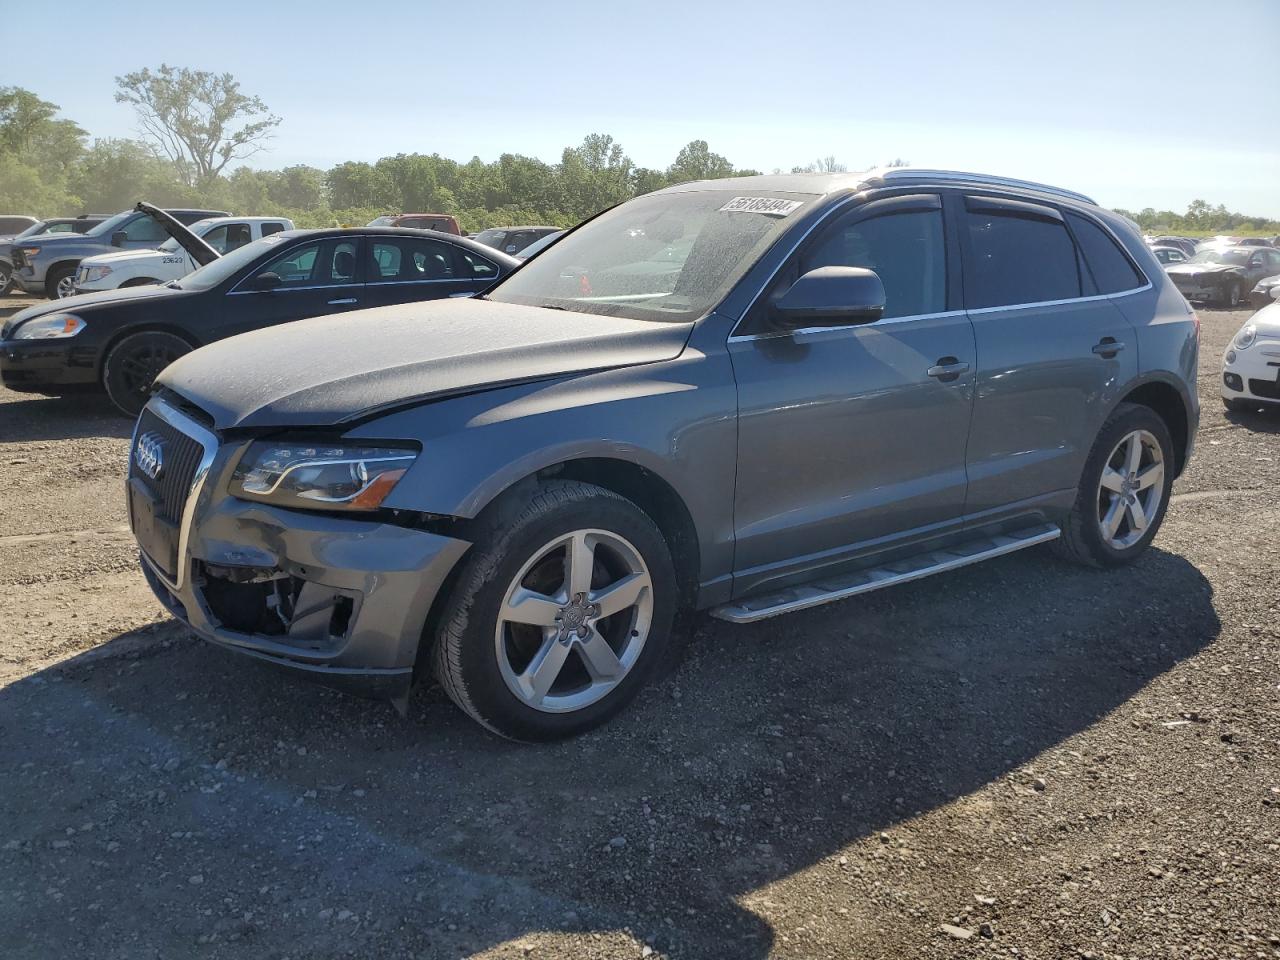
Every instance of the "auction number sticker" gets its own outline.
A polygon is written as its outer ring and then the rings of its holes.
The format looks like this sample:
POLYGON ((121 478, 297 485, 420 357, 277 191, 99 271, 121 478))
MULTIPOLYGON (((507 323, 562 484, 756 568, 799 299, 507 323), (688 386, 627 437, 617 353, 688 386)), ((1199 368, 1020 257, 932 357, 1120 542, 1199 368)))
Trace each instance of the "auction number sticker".
POLYGON ((777 198, 757 197, 734 197, 720 208, 720 212, 749 212, 781 217, 785 217, 803 204, 803 202, 777 198))

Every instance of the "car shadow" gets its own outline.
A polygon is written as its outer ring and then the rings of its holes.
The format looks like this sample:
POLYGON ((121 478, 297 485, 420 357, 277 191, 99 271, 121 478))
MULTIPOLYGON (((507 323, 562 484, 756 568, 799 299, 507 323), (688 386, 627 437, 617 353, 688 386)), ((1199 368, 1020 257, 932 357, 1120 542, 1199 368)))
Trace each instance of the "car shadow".
POLYGON ((86 392, 58 397, 31 396, 9 393, 9 397, 19 397, 0 406, 0 443, 105 437, 128 438, 132 433, 133 421, 120 414, 102 394, 86 392))
POLYGON ((1256 433, 1271 434, 1280 433, 1280 406, 1271 406, 1259 408, 1242 411, 1224 410, 1224 417, 1228 422, 1256 433))
POLYGON ((770 885, 823 863, 853 907, 869 887, 831 859, 865 838, 892 865, 913 818, 1005 778, 1028 797, 1036 796, 1026 765, 1116 709, 1151 681, 1214 641, 1220 629, 1208 580, 1181 556, 1154 549, 1134 566, 1107 573, 1065 565, 1039 549, 906 586, 746 627, 700 619, 684 663, 606 727, 566 743, 526 747, 490 737, 435 692, 416 695, 406 720, 383 707, 297 681, 179 633, 145 648, 123 636, 124 656, 108 657, 112 644, 0 690, 0 821, 23 870, 0 869, 0 927, 10 930, 10 956, 74 955, 74 925, 66 922, 68 907, 87 909, 111 889, 112 908, 92 913, 92 941, 101 956, 120 950, 186 956, 201 937, 243 938, 262 955, 380 955, 393 950, 458 956, 537 932, 622 930, 672 956, 763 958, 775 940, 765 914, 770 885), (57 875, 59 898, 42 895, 57 875))

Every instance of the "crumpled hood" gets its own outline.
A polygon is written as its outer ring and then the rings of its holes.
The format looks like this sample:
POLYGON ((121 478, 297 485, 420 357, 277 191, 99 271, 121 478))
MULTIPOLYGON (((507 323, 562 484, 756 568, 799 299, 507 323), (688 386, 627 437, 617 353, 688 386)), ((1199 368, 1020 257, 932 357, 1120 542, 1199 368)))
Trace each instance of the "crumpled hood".
POLYGON ((56 300, 46 301, 20 311, 8 319, 0 330, 0 340, 7 339, 9 333, 20 323, 38 316, 57 313, 69 313, 91 317, 94 309, 100 306, 112 306, 121 302, 163 297, 183 296, 189 293, 170 287, 149 285, 117 288, 113 290, 92 292, 56 300))
POLYGON ((219 341, 178 359, 156 381, 186 398, 212 416, 216 429, 240 427, 298 427, 335 425, 412 402, 501 385, 670 359, 682 352, 692 325, 623 319, 473 299, 449 299, 376 308, 292 322, 219 341))
POLYGON ((1203 274, 1216 274, 1242 270, 1240 266, 1231 264, 1207 262, 1201 263, 1193 263, 1185 262, 1166 266, 1166 271, 1171 275, 1189 276, 1203 274))

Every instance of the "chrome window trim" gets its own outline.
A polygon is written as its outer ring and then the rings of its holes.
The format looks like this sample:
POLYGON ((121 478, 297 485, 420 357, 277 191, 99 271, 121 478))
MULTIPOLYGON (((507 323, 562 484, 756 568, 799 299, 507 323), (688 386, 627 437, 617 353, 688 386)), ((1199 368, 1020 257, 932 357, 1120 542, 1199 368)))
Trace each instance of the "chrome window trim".
MULTIPOLYGON (((154 398, 144 407, 177 430, 198 441, 203 451, 188 491, 179 525, 175 577, 172 581, 139 546, 139 555, 165 586, 176 594, 184 585, 189 562, 187 557, 188 541, 196 504, 218 449, 218 438, 203 426, 159 398, 154 398)), ((126 502, 129 513, 130 532, 133 530, 132 501, 130 490, 132 463, 141 417, 140 415, 134 426, 129 455, 130 466, 126 471, 126 502)))
POLYGON ((364 287, 363 283, 352 280, 344 283, 287 287, 279 287, 268 290, 244 290, 234 289, 228 292, 225 296, 244 295, 281 294, 298 291, 334 289, 356 287, 364 287))
POLYGON ((755 334, 732 335, 728 339, 727 343, 744 342, 801 334, 809 334, 826 331, 846 330, 863 327, 879 327, 918 320, 950 318, 964 316, 967 311, 961 310, 944 311, 885 318, 866 323, 822 325, 764 332, 755 334))
POLYGON ((371 287, 380 287, 397 285, 470 282, 467 278, 434 278, 432 279, 406 280, 380 280, 376 281, 366 280, 365 285, 371 287))
POLYGON ((1103 294, 1043 301, 1019 303, 989 307, 968 309, 966 312, 971 315, 978 315, 1001 311, 1070 304, 1122 298, 1151 290, 1154 286, 1148 281, 1145 285, 1128 290, 1109 294, 1103 294))

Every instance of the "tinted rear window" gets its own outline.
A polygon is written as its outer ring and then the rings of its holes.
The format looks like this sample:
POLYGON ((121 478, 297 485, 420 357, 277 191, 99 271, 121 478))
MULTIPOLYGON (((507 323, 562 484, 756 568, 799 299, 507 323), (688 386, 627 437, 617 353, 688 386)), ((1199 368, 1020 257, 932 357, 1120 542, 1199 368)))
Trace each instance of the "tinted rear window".
POLYGON ((965 217, 969 241, 969 259, 965 282, 967 305, 972 308, 994 307, 1074 298, 1081 295, 1081 285, 1074 244, 1064 224, 1059 221, 978 211, 967 211, 965 217))
POLYGON ((1070 225, 1099 292, 1105 294, 1131 290, 1142 285, 1144 280, 1107 232, 1091 220, 1075 214, 1067 213, 1070 225))

